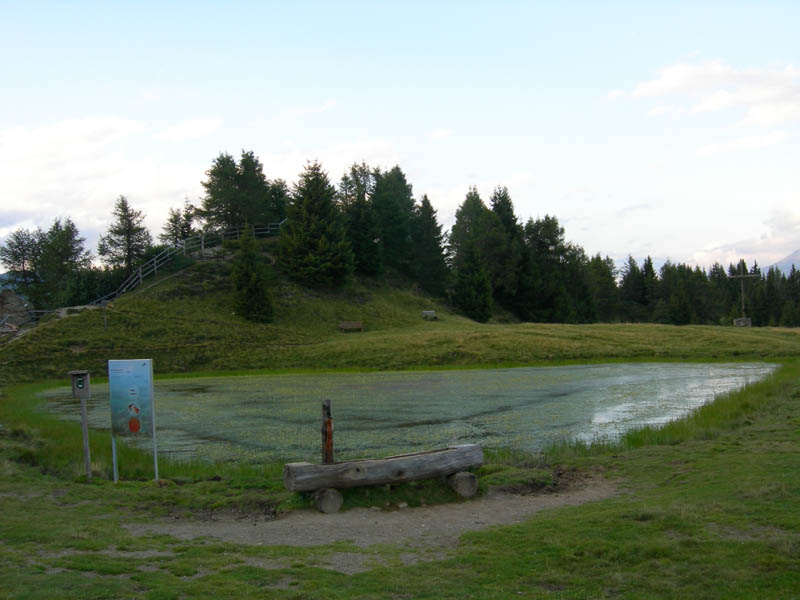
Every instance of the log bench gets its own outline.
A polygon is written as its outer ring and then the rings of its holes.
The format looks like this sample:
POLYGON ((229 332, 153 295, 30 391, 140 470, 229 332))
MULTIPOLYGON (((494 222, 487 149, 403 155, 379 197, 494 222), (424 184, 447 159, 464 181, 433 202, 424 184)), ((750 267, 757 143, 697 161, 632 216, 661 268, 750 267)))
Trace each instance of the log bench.
POLYGON ((380 459, 366 459, 328 464, 314 464, 306 462, 285 464, 283 474, 284 484, 289 491, 314 492, 317 506, 322 512, 336 512, 341 504, 341 494, 336 490, 354 487, 387 484, 395 484, 424 479, 442 478, 462 497, 472 497, 477 491, 477 478, 466 470, 482 466, 484 453, 479 445, 471 444, 430 451, 396 456, 380 459))
POLYGON ((344 332, 351 331, 356 331, 363 332, 364 330, 363 323, 359 321, 344 321, 339 323, 338 327, 340 331, 344 332))

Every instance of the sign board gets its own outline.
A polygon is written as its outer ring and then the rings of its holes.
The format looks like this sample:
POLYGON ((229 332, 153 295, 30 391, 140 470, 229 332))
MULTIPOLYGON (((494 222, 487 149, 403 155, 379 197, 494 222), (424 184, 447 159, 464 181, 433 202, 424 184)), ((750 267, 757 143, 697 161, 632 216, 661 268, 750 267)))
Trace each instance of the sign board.
POLYGON ((109 378, 109 390, 111 406, 112 434, 116 436, 127 436, 154 435, 153 379, 151 359, 137 359, 133 360, 108 360, 109 378))
POLYGON ((112 429, 112 456, 114 475, 114 481, 118 482, 118 474, 115 436, 135 437, 152 435, 155 480, 159 478, 158 467, 153 388, 153 371, 151 359, 133 359, 129 360, 108 360, 112 429))

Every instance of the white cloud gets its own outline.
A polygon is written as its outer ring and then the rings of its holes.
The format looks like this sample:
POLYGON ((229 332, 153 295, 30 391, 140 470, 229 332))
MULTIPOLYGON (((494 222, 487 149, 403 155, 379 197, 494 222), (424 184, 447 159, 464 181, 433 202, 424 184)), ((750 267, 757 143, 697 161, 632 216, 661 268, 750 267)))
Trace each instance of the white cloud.
POLYGON ((720 61, 709 61, 695 64, 685 63, 670 65, 662 69, 656 78, 639 84, 632 91, 633 97, 648 98, 669 96, 687 99, 691 105, 691 110, 696 113, 738 109, 745 111, 739 125, 768 127, 776 124, 800 120, 800 68, 789 65, 781 69, 746 69, 738 70, 720 61))
POLYGON ((429 141, 434 141, 442 139, 449 137, 452 133, 452 131, 448 129, 444 128, 439 128, 432 131, 429 137, 429 141))
POLYGON ((327 99, 322 104, 307 106, 303 106, 297 107, 290 111, 289 110, 289 115, 294 118, 326 113, 336 107, 337 103, 335 99, 327 99))
POLYGON ((626 92, 623 90, 618 90, 613 90, 609 92, 608 91, 607 98, 608 100, 613 101, 617 99, 626 95, 626 92))
POLYGON ((731 263, 736 264, 742 258, 751 266, 756 260, 761 267, 765 268, 779 261, 796 250, 800 249, 800 212, 786 209, 772 210, 768 217, 762 221, 763 232, 759 235, 730 244, 710 244, 703 249, 693 255, 696 264, 707 267, 717 262, 726 267, 731 263))
POLYGON ((648 116, 663 116, 661 115, 677 116, 683 113, 681 109, 673 105, 659 105, 648 111, 648 116))
POLYGON ((760 149, 780 143, 788 138, 789 134, 784 131, 775 131, 761 135, 746 136, 722 142, 717 142, 708 144, 698 149, 696 153, 700 156, 710 156, 733 151, 760 149))
POLYGON ((177 142, 198 139, 209 135, 215 132, 221 127, 222 123, 221 119, 211 118, 203 118, 183 121, 168 128, 156 137, 160 139, 177 142))
POLYGON ((64 121, 35 128, 16 128, 0 131, 0 196, 3 200, 3 213, 12 215, 14 219, 2 222, 1 237, 18 228, 49 227, 54 218, 70 216, 86 239, 86 248, 94 249, 98 235, 107 228, 115 199, 121 194, 127 196, 134 207, 146 213, 146 224, 156 235, 166 216, 168 207, 181 205, 186 194, 193 200, 198 195, 204 166, 177 160, 165 161, 138 148, 155 139, 144 123, 115 116, 102 116, 64 121))

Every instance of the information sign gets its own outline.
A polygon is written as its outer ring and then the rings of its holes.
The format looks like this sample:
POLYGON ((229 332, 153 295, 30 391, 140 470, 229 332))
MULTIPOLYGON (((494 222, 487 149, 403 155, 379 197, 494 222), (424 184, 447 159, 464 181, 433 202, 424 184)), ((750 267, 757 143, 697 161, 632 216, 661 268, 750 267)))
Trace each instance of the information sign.
POLYGON ((153 425, 152 362, 149 358, 135 360, 109 360, 109 389, 111 405, 112 433, 116 436, 122 436, 151 435, 154 431, 153 425))

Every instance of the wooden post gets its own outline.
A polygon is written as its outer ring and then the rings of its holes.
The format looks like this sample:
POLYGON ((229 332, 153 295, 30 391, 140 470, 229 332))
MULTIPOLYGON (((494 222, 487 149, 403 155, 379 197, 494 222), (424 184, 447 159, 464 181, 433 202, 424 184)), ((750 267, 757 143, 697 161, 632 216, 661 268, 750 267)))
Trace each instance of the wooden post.
POLYGON ((324 400, 322 404, 322 424, 321 428, 322 438, 322 460, 323 464, 334 464, 333 443, 333 424, 331 412, 331 400, 324 400))

